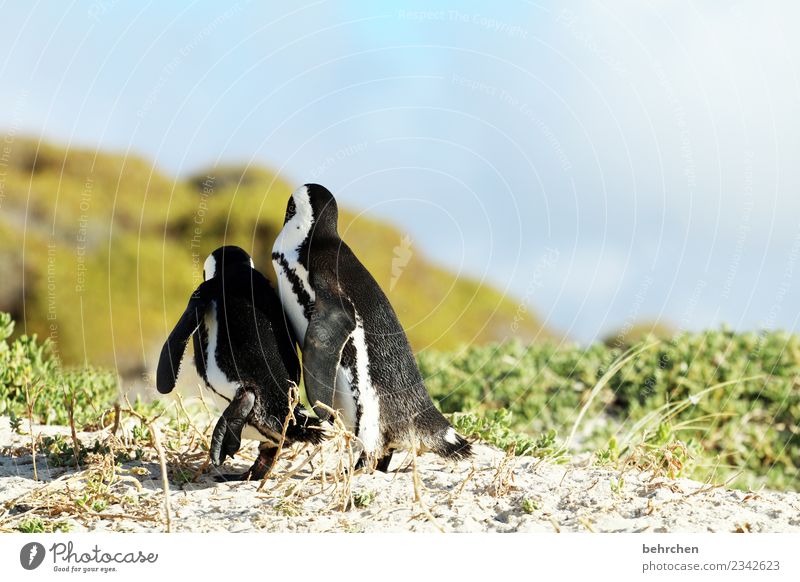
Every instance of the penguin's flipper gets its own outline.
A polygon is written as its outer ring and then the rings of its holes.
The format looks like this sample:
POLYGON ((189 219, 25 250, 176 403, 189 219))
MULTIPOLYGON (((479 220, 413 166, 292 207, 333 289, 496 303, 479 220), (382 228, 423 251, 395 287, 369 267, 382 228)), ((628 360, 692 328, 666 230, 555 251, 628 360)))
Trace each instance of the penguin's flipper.
POLYGON ((193 294, 184 312, 165 342, 160 355, 156 377, 156 385, 159 393, 166 394, 173 390, 176 382, 181 362, 188 340, 200 324, 204 316, 212 292, 216 284, 216 280, 209 280, 201 284, 193 294))
MULTIPOLYGON (((303 374, 308 400, 313 405, 318 402, 330 408, 333 407, 336 373, 345 344, 356 327, 355 309, 348 299, 342 295, 332 293, 324 288, 317 288, 314 309, 306 332, 303 349, 303 374)), ((328 420, 330 412, 321 407, 314 406, 314 410, 322 420, 328 420)))
POLYGON ((240 389, 239 392, 226 409, 218 421, 213 432, 210 448, 210 456, 212 464, 216 466, 222 465, 227 457, 232 457, 239 449, 241 445, 241 435, 247 418, 254 406, 255 396, 252 392, 240 389))

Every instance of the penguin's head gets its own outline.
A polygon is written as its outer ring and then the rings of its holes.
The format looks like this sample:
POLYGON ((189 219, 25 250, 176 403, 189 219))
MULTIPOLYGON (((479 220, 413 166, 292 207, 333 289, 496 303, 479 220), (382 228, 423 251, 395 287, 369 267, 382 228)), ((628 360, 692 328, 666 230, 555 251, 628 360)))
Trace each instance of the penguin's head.
POLYGON ((295 229, 305 237, 313 230, 315 236, 337 234, 338 210, 336 200, 329 190, 319 184, 306 184, 295 191, 290 198, 287 207, 284 225, 291 225, 290 229, 295 229))
POLYGON ((228 245, 228 246, 219 247, 210 254, 205 261, 203 270, 204 278, 207 281, 216 276, 222 276, 225 270, 237 266, 246 266, 249 268, 254 268, 253 260, 247 252, 237 246, 228 245))

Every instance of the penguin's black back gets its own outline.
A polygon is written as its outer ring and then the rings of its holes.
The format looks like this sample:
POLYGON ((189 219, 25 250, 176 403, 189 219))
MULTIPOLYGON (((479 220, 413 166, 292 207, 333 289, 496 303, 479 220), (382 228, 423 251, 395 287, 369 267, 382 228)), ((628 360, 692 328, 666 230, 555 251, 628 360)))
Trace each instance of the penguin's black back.
MULTIPOLYGON (((216 363, 227 378, 246 387, 257 388, 269 413, 278 417, 282 423, 288 411, 287 388, 290 382, 300 384, 300 365, 278 296, 267 279, 258 272, 244 265, 226 268, 219 278, 219 287, 214 300, 216 307, 217 331, 216 363)), ((203 347, 208 345, 208 330, 203 323, 195 334, 195 363, 199 374, 207 379, 203 347)))
MULTIPOLYGON (((333 288, 338 288, 351 302, 362 321, 368 353, 370 377, 379 395, 382 428, 388 440, 402 440, 404 435, 393 433, 404 428, 410 419, 422 433, 437 434, 448 429, 451 425, 434 406, 425 386, 407 337, 399 320, 387 297, 374 278, 339 236, 315 236, 309 243, 307 257, 310 271, 314 277, 324 277, 333 288)), ((342 354, 342 365, 349 366, 356 352, 349 341, 342 354)))

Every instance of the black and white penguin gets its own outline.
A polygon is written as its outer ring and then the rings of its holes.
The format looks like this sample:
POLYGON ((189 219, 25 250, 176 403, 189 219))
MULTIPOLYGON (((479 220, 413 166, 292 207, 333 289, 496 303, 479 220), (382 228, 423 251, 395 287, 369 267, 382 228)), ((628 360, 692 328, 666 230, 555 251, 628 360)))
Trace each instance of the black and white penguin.
MULTIPOLYGON (((302 351, 304 381, 309 402, 313 405, 319 402, 340 412, 345 422, 358 438, 364 450, 359 465, 375 465, 378 470, 387 471, 393 449, 402 448, 433 451, 446 458, 462 458, 470 455, 470 445, 434 406, 426 389, 406 335, 389 301, 375 280, 340 237, 337 230, 338 210, 334 196, 321 185, 307 184, 294 192, 288 202, 284 225, 273 247, 272 259, 278 279, 279 296, 302 351)), ((315 406, 318 416, 327 420, 329 413, 315 406)))
MULTIPOLYGON (((226 480, 261 479, 272 464, 289 410, 289 389, 300 382, 300 364, 279 298, 269 281, 255 269, 251 257, 239 247, 225 246, 217 249, 205 260, 204 281, 194 292, 183 314, 163 346, 157 370, 157 387, 160 393, 170 393, 175 385, 179 368, 189 337, 193 335, 195 368, 224 410, 213 432, 210 452, 212 463, 217 467, 239 450, 242 437, 261 441, 259 457, 248 471, 241 475, 225 476, 226 480)), ((296 441, 318 443, 323 435, 319 420, 308 415, 299 404, 294 410, 295 422, 288 425, 285 442, 289 444, 296 441)))

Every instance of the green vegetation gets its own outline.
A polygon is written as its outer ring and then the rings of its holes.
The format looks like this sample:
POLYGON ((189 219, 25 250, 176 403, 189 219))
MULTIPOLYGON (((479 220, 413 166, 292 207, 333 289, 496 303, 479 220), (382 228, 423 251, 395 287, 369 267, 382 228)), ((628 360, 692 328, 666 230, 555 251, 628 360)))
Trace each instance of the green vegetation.
POLYGON ((525 497, 521 501, 520 506, 523 511, 528 514, 532 514, 540 509, 540 503, 536 499, 525 497))
POLYGON ((70 527, 68 523, 64 522, 46 522, 37 517, 33 517, 20 522, 16 529, 22 533, 65 533, 70 531, 70 527))
MULTIPOLYGON (((204 256, 221 244, 238 244, 252 253, 260 270, 273 277, 270 255, 293 185, 263 168, 217 167, 180 181, 167 177, 142 159, 73 148, 69 150, 15 137, 4 169, 2 211, 0 222, 0 274, 5 282, 0 292, 0 311, 10 312, 25 327, 19 331, 53 339, 52 347, 66 364, 90 363, 114 368, 127 378, 153 371, 160 346, 201 278, 204 256)), ((430 264, 412 244, 409 250, 400 231, 383 223, 342 210, 339 229, 388 294, 416 349, 454 349, 462 345, 504 340, 513 334, 528 339, 548 335, 534 315, 518 313, 518 305, 497 291, 430 264), (396 256, 409 261, 392 287, 392 263, 396 256)))
POLYGON ((363 509, 369 507, 374 500, 376 495, 376 492, 372 490, 365 490, 361 491, 357 491, 352 494, 353 499, 353 503, 356 508, 363 509))
POLYGON ((145 456, 141 447, 143 443, 149 444, 149 436, 145 439, 140 432, 135 431, 131 440, 134 446, 122 451, 115 451, 99 440, 88 446, 79 441, 77 445, 60 434, 52 436, 41 436, 38 451, 46 456, 49 467, 66 467, 80 465, 91 455, 112 455, 116 463, 122 463, 141 459, 145 456))
POLYGON ((35 336, 21 336, 12 341, 14 323, 8 313, 0 313, 0 415, 11 416, 12 429, 19 433, 23 426, 23 420, 28 418, 29 403, 34 422, 48 424, 69 424, 70 410, 74 410, 74 421, 81 426, 95 422, 106 412, 116 396, 117 382, 113 374, 89 367, 81 369, 63 369, 53 352, 51 341, 39 342, 35 336))
POLYGON ((302 513, 302 507, 296 502, 286 499, 279 499, 275 505, 274 508, 276 512, 287 517, 296 517, 302 513))
MULTIPOLYGON (((584 349, 547 343, 526 345, 519 342, 470 348, 460 352, 424 352, 418 359, 429 390, 460 432, 517 455, 531 455, 559 462, 575 454, 591 454, 596 464, 613 468, 634 468, 673 478, 683 476, 746 488, 796 489, 800 483, 800 337, 784 333, 738 334, 726 330, 680 335, 668 342, 650 337, 627 352, 600 344, 584 349)), ((9 415, 17 432, 26 429, 30 398, 35 422, 68 424, 73 400, 76 425, 94 424, 107 415, 118 391, 112 375, 95 369, 63 370, 48 345, 30 336, 9 340, 13 323, 5 313, 0 316, 0 414, 9 415)), ((92 454, 109 454, 100 444, 76 448, 64 437, 44 437, 39 448, 53 466, 70 466, 92 454)), ((143 422, 132 428, 134 443, 150 443, 149 428, 143 422)), ((158 405, 134 405, 136 413, 153 416, 164 411, 158 405)), ((143 458, 141 445, 124 458, 116 457, 117 463, 143 458)), ((173 418, 170 422, 176 432, 185 434, 190 426, 173 418)), ((187 470, 179 480, 186 481, 194 473, 187 470)))
POLYGON ((504 436, 515 431, 534 436, 556 431, 562 446, 568 445, 570 452, 592 452, 597 463, 615 466, 633 466, 666 476, 686 476, 748 488, 798 489, 800 481, 800 337, 784 333, 736 333, 726 330, 682 335, 667 341, 648 338, 634 350, 641 350, 596 390, 602 378, 624 355, 621 349, 597 344, 583 350, 550 344, 526 346, 519 342, 504 345, 479 346, 457 353, 423 353, 419 359, 429 389, 445 412, 471 411, 472 433, 503 446, 517 438, 504 436), (499 430, 492 427, 497 419, 501 420, 499 430), (582 408, 587 410, 576 426, 582 408))
MULTIPOLYGON (((564 459, 567 436, 575 432, 569 452, 593 452, 598 465, 632 466, 672 477, 684 476, 717 481, 731 479, 739 487, 797 488, 800 462, 800 390, 800 338, 786 334, 739 334, 723 331, 682 335, 669 342, 644 343, 625 361, 621 350, 598 344, 584 350, 547 344, 526 346, 518 342, 499 346, 474 347, 458 354, 426 352, 419 359, 430 390, 444 411, 451 413, 457 430, 515 454, 564 459), (605 373, 621 361, 623 365, 610 377, 605 373), (587 410, 576 427, 582 408, 587 410)), ((35 422, 67 424, 72 407, 78 425, 92 424, 105 414, 116 396, 116 382, 111 374, 93 369, 63 370, 48 343, 24 336, 10 340, 13 323, 7 314, 0 314, 0 414, 10 415, 17 431, 22 430, 30 401, 35 422)), ((76 452, 71 443, 62 438, 46 438, 42 449, 54 466, 74 464, 76 452)), ((147 428, 140 426, 137 440, 148 441, 147 428)), ((85 454, 102 451, 79 449, 79 462, 85 454)))
POLYGON ((556 443, 556 430, 550 430, 536 438, 512 429, 512 414, 504 409, 486 410, 483 414, 467 413, 455 413, 452 417, 454 427, 462 434, 467 437, 473 437, 495 446, 516 456, 528 455, 554 460, 563 459, 564 450, 556 443))

